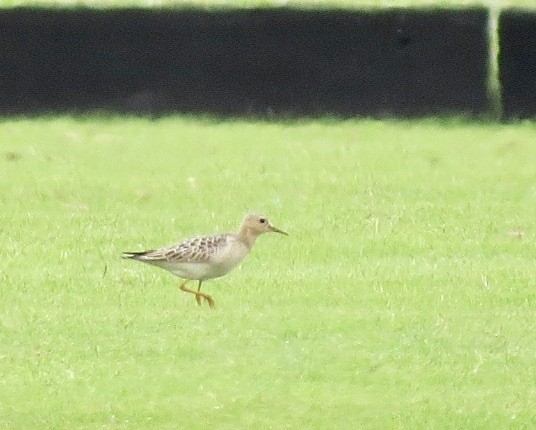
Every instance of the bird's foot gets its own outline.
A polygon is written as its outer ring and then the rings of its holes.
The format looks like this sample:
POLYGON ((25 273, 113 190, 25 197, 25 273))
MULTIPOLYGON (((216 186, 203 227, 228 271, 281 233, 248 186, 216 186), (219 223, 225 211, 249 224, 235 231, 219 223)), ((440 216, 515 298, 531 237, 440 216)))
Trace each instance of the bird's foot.
POLYGON ((195 292, 195 298, 198 306, 200 306, 202 303, 202 299, 205 299, 208 303, 211 308, 215 308, 215 302, 213 298, 210 295, 199 292, 195 292))
POLYGON ((215 302, 213 298, 209 295, 201 292, 193 290, 187 287, 186 286, 186 282, 182 283, 179 288, 183 291, 186 292, 190 293, 195 295, 195 298, 198 305, 201 305, 202 301, 202 299, 206 300, 211 308, 215 308, 215 302))

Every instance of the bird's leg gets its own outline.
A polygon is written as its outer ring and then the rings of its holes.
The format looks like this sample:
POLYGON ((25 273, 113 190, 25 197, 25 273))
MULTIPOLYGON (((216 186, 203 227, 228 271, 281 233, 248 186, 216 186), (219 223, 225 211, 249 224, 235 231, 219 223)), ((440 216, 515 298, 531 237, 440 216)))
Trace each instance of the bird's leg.
POLYGON ((204 298, 209 304, 210 307, 213 308, 215 307, 215 302, 213 298, 210 295, 202 293, 200 291, 202 283, 202 280, 199 280, 198 288, 196 296, 196 300, 197 300, 199 306, 201 303, 201 301, 200 296, 204 298))
POLYGON ((198 285, 197 293, 195 297, 198 305, 201 305, 201 297, 199 295, 202 283, 202 280, 199 280, 198 285))
POLYGON ((211 296, 207 294, 205 294, 199 291, 201 286, 201 282, 200 282, 198 287, 198 291, 193 290, 185 286, 188 281, 186 281, 178 287, 182 290, 182 291, 194 294, 196 296, 196 300, 199 306, 201 303, 201 298, 203 298, 208 302, 210 307, 213 308, 215 307, 215 302, 211 296))

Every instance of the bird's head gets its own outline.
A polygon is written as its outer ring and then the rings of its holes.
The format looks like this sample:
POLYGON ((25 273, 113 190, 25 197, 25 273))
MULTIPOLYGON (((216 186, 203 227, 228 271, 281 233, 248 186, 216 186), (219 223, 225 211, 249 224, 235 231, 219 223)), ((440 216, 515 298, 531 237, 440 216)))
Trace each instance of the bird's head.
POLYGON ((256 235, 269 232, 274 232, 286 235, 289 234, 277 228, 271 224, 267 217, 263 215, 258 213, 253 212, 246 215, 244 219, 241 227, 247 229, 256 235))

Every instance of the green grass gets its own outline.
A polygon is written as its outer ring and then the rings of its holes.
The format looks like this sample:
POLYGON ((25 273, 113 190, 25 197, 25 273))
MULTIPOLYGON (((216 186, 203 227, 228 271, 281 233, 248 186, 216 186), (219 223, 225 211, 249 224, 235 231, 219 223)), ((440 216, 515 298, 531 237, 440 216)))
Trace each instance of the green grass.
POLYGON ((465 122, 461 120, 383 121, 364 120, 264 123, 171 117, 154 121, 130 118, 64 118, 4 119, 0 122, 0 285, 0 428, 15 429, 527 429, 536 427, 535 353, 536 349, 536 176, 535 125, 529 122, 506 125, 465 122), (204 290, 214 296, 218 308, 197 307, 194 298, 177 290, 179 279, 159 269, 120 259, 120 252, 167 244, 194 234, 235 229, 245 211, 260 209, 291 236, 264 235, 240 268, 225 277, 205 283, 204 290))

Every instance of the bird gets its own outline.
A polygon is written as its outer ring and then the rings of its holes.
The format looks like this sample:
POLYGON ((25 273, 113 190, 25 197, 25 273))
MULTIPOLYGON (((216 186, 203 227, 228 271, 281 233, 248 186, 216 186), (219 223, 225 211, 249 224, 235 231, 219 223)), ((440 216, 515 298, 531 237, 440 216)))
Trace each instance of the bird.
POLYGON ((221 277, 228 273, 241 263, 244 258, 249 254, 257 238, 263 233, 274 232, 289 236, 288 233, 273 226, 266 216, 256 212, 250 212, 244 217, 238 232, 208 235, 189 238, 175 244, 141 252, 123 252, 122 257, 128 259, 139 261, 165 269, 185 281, 178 287, 184 292, 194 294, 197 304, 201 305, 203 298, 211 308, 215 308, 215 301, 211 296, 201 291, 202 283, 207 280, 221 277), (187 283, 192 280, 198 280, 197 291, 187 287, 187 283))

